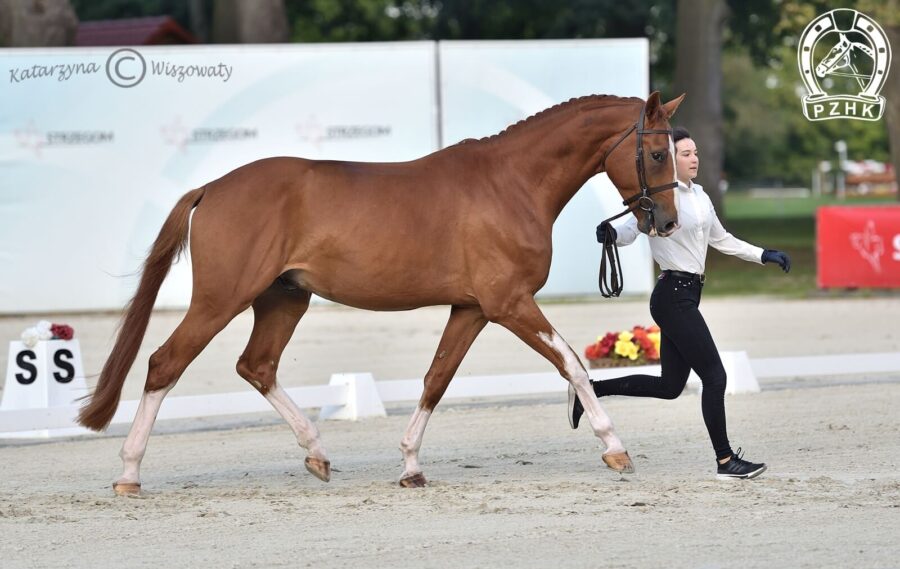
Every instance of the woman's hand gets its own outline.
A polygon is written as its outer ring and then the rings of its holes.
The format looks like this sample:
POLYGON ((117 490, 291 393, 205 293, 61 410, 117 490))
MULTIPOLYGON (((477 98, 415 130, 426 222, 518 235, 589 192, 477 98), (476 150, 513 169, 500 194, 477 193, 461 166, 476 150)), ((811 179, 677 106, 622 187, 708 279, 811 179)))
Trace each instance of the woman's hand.
POLYGON ((781 251, 767 249, 763 251, 761 259, 764 264, 771 262, 777 263, 782 268, 785 273, 789 273, 791 264, 790 257, 785 253, 781 251))
POLYGON ((601 244, 605 242, 605 236, 607 231, 610 231, 611 233, 612 242, 615 242, 617 238, 617 232, 615 228, 610 225, 608 221, 603 221, 597 228, 596 233, 597 241, 601 244))

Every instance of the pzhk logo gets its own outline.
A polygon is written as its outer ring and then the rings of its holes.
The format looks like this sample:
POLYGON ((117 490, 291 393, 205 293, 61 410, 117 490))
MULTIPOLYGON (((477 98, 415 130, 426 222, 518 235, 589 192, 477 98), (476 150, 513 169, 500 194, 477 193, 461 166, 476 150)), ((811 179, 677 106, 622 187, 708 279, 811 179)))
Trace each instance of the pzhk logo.
POLYGON ((802 79, 809 93, 803 100, 803 111, 808 120, 814 121, 844 118, 871 121, 878 121, 883 115, 885 99, 879 95, 888 75, 891 57, 891 49, 884 31, 875 21, 864 14, 851 9, 836 9, 819 16, 808 25, 801 36, 798 48, 798 62, 802 79))

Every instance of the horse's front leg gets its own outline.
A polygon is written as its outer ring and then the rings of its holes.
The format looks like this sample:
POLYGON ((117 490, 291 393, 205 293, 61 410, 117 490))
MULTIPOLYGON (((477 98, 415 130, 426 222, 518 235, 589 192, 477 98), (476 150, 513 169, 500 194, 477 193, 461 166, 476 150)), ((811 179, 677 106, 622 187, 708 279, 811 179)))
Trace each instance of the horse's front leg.
POLYGON ((616 432, 612 421, 599 402, 590 384, 588 374, 576 354, 563 338, 554 330, 530 294, 517 297, 507 297, 490 310, 483 306, 491 321, 497 322, 511 331, 522 340, 552 363, 558 369, 560 374, 573 385, 582 403, 594 433, 602 442, 606 449, 602 456, 603 461, 610 468, 619 472, 633 472, 634 468, 630 458, 616 432))
POLYGON ((480 308, 476 306, 454 306, 444 331, 431 366, 424 379, 424 389, 420 402, 412 416, 400 445, 404 460, 404 469, 399 482, 403 487, 421 487, 427 484, 419 464, 418 455, 427 423, 434 409, 446 390, 465 354, 487 322, 480 308))

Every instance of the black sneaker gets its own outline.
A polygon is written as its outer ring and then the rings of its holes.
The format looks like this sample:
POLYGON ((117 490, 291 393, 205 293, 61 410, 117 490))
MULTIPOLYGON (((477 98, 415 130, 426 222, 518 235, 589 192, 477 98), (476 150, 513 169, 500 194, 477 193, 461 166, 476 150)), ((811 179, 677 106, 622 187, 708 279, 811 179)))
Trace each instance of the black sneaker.
POLYGON ((723 480, 736 479, 752 479, 763 473, 768 467, 763 463, 753 463, 742 459, 742 450, 740 447, 732 456, 730 460, 723 464, 717 464, 717 479, 723 480))
POLYGON ((573 385, 569 383, 568 392, 568 417, 571 429, 577 429, 581 418, 584 412, 584 409, 573 385))

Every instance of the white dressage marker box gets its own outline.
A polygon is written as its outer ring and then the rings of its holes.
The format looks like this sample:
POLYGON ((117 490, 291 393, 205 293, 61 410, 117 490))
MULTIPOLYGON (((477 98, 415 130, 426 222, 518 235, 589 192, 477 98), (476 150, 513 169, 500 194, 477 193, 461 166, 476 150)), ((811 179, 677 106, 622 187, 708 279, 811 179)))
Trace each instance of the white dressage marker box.
POLYGON ((344 373, 331 375, 329 386, 342 386, 347 388, 347 396, 345 404, 336 406, 332 405, 322 407, 319 416, 320 420, 356 420, 369 417, 382 417, 387 415, 373 377, 372 373, 344 373))
MULTIPOLYGON (((32 348, 19 341, 10 342, 7 372, 0 411, 70 406, 87 393, 79 342, 75 339, 40 341, 32 348)), ((4 433, 0 433, 1 438, 66 436, 90 433, 87 429, 74 426, 72 428, 4 433)))

